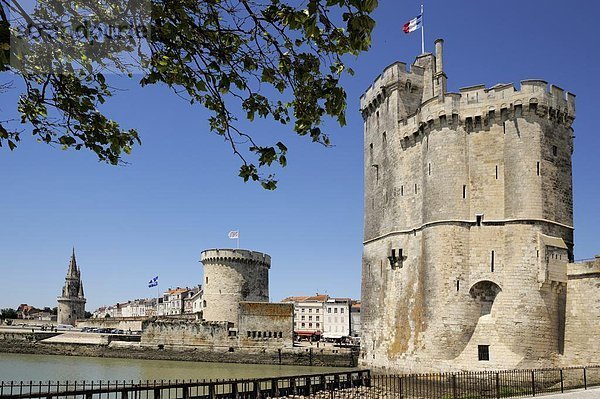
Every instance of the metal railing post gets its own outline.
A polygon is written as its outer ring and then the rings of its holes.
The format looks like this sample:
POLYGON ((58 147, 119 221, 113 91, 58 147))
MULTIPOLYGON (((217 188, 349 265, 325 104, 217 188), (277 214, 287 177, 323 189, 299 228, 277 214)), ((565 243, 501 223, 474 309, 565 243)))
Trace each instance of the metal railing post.
POLYGON ((586 367, 584 367, 583 370, 584 389, 587 390, 587 376, 586 367))
POLYGON ((560 369, 560 381, 561 389, 561 393, 564 393, 564 386, 563 371, 564 370, 560 369))
POLYGON ((535 381, 535 373, 532 369, 531 373, 532 383, 532 396, 536 396, 535 381))
POLYGON ((496 392, 496 398, 499 399, 500 399, 500 385, 499 372, 496 372, 495 374, 496 392))
POLYGON ((232 398, 237 399, 238 397, 238 384, 235 380, 233 383, 232 381, 231 388, 232 398))
POLYGON ((254 399, 260 399, 261 394, 260 393, 260 382, 259 380, 255 380, 253 384, 254 395, 254 399))
POLYGON ((456 399, 457 397, 457 389, 456 378, 456 374, 453 373, 452 376, 452 385, 453 399, 456 399))
POLYGON ((297 394, 296 387, 296 378, 294 377, 293 376, 290 380, 290 386, 291 392, 294 396, 295 395, 297 394))

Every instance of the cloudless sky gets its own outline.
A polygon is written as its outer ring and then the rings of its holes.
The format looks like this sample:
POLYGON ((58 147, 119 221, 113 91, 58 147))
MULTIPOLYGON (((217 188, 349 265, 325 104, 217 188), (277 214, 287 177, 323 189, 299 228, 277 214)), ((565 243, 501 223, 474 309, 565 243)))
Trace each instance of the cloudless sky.
MULTIPOLYGON (((340 128, 333 122, 327 123, 335 147, 328 149, 293 135, 291 130, 266 122, 242 125, 265 144, 281 140, 289 147, 288 167, 275 171, 280 181, 277 191, 266 191, 237 177, 239 162, 225 142, 207 129, 207 113, 159 86, 139 88, 133 82, 112 76, 111 83, 123 89, 108 104, 105 111, 127 128, 138 127, 143 143, 127 160, 130 165, 115 167, 97 162, 93 153, 65 151, 35 142, 27 133, 16 151, 0 148, 0 307, 17 307, 21 302, 39 307, 54 306, 63 285, 72 246, 76 247, 87 299, 87 310, 129 299, 156 296, 156 290, 147 288, 148 279, 160 275, 160 289, 202 283, 201 250, 236 246, 226 235, 229 230, 240 229, 241 247, 271 254, 270 299, 276 302, 289 295, 321 293, 359 298, 363 225, 362 120, 359 113, 359 97, 381 71, 396 60, 411 63, 420 52, 420 31, 405 36, 400 27, 419 13, 419 1, 379 0, 372 48, 357 59, 348 59, 356 74, 343 80, 348 94, 347 126, 340 128)), ((435 38, 445 38, 444 59, 449 91, 476 84, 493 85, 538 77, 576 94, 575 151, 573 158, 575 217, 575 258, 589 258, 599 253, 600 199, 598 113, 600 93, 599 23, 600 5, 594 1, 532 1, 430 0, 425 3, 426 51, 432 51, 435 38)), ((14 114, 16 92, 0 96, 0 115, 14 114)), ((1 82, 11 78, 0 75, 1 82)))

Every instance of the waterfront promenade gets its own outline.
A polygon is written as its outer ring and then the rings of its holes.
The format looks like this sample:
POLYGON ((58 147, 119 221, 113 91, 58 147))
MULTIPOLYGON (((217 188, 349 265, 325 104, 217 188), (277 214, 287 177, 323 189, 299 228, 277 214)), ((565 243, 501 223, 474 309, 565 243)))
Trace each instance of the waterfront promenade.
POLYGON ((600 399, 600 388, 593 388, 595 389, 584 390, 580 390, 566 393, 558 394, 554 394, 544 395, 543 398, 554 399, 600 399))

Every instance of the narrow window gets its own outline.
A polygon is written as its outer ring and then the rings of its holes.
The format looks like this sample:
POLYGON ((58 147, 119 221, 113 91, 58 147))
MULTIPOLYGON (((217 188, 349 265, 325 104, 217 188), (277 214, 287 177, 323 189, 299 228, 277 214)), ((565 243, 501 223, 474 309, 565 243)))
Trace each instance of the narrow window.
POLYGON ((482 127, 482 123, 481 116, 476 116, 475 119, 475 129, 480 129, 482 127))
POLYGON ((476 217, 476 224, 477 226, 481 226, 483 218, 483 214, 477 214, 476 217))
POLYGON ((440 118, 440 124, 442 127, 447 126, 447 124, 446 115, 441 115, 440 118))
POLYGON ((452 124, 456 126, 457 125, 458 125, 459 118, 458 114, 452 114, 452 124))
POLYGON ((431 163, 428 163, 428 175, 431 175, 431 163))
POLYGON ((208 277, 208 275, 205 280, 205 283, 208 284, 208 279, 209 281, 208 277))
POLYGON ((382 140, 384 147, 387 143, 387 136, 386 132, 383 132, 382 136, 382 140))
POLYGON ((404 194, 403 184, 402 186, 401 184, 401 196, 405 195, 404 194))
POLYGON ((416 195, 418 193, 417 184, 414 185, 414 191, 416 195))
POLYGON ((537 109, 537 103, 530 103, 529 106, 529 111, 533 113, 536 113, 537 109))
POLYGON ((495 260, 495 251, 492 250, 491 253, 491 272, 494 272, 495 260))
POLYGON ((370 143, 369 148, 369 154, 371 161, 373 157, 373 143, 370 143))
POLYGON ((553 155, 556 156, 557 156, 557 152, 558 152, 557 146, 554 145, 552 149, 553 155))
POLYGON ((251 331, 247 331, 247 337, 250 338, 251 336, 251 331))
POLYGON ((490 110, 489 113, 488 117, 489 119, 489 123, 490 125, 495 122, 495 110, 490 110))
POLYGON ((466 185, 463 185, 462 194, 463 199, 466 199, 466 185))
POLYGON ((506 121, 508 118, 508 113, 506 108, 502 108, 501 111, 501 118, 502 122, 506 121))
POLYGON ((539 258, 539 250, 537 250, 536 253, 537 258, 539 258))
POLYGON ((471 117, 469 117, 465 119, 466 129, 467 132, 471 132, 473 129, 473 121, 471 117))
POLYGON ((496 165, 495 168, 495 178, 497 181, 498 177, 498 165, 496 165))
POLYGON ((537 165, 537 176, 540 176, 540 163, 538 160, 537 165))
POLYGON ((515 105, 514 108, 515 117, 521 117, 522 115, 522 105, 518 104, 519 105, 515 105))
POLYGON ((481 361, 489 361, 489 345, 478 345, 478 360, 481 361))
POLYGON ((456 288, 457 292, 459 291, 460 287, 460 280, 457 279, 456 282, 456 288))
POLYGON ((506 134, 506 122, 503 122, 503 133, 506 134))

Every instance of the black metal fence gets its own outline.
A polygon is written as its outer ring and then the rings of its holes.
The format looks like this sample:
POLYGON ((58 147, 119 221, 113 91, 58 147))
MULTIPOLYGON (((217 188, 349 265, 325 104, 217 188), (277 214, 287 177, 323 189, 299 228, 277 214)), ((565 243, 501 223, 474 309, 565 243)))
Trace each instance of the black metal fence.
POLYGON ((310 396, 323 392, 330 392, 368 386, 370 381, 370 370, 365 370, 354 371, 242 380, 189 380, 119 381, 29 382, 0 382, 0 399, 26 399, 33 398, 60 399, 64 398, 73 399, 255 399, 290 396, 295 395, 310 396))
POLYGON ((591 366, 582 368, 492 371, 427 374, 393 375, 371 375, 371 387, 365 396, 369 399, 398 399, 402 398, 413 399, 493 399, 517 397, 531 397, 544 394, 564 392, 570 390, 600 386, 600 366, 591 366))
POLYGON ((600 365, 575 368, 444 373, 393 375, 374 375, 368 370, 362 370, 331 373, 242 380, 176 380, 94 382, 0 382, 0 399, 147 399, 253 399, 300 396, 323 399, 493 399, 534 396, 600 386, 600 365))

